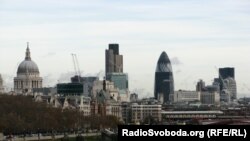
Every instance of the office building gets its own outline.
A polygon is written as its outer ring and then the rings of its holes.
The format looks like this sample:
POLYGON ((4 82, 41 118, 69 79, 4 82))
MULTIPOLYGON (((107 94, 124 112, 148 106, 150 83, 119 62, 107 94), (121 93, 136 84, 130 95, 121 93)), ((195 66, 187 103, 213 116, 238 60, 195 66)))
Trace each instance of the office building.
POLYGON ((68 96, 81 96, 83 95, 84 87, 83 89, 83 84, 79 83, 60 83, 58 84, 57 85, 57 93, 61 95, 68 96))
MULTIPOLYGON (((155 121, 160 122, 162 119, 162 113, 161 115, 162 110, 162 106, 160 105, 140 105, 136 103, 133 103, 131 106, 131 121, 132 123, 136 123, 136 124, 144 122, 146 118, 153 118, 155 121)), ((150 124, 149 122, 148 124, 150 124)))
POLYGON ((224 86, 227 91, 228 89, 229 94, 230 92, 230 97, 231 101, 238 99, 237 98, 237 90, 236 81, 231 77, 227 77, 229 78, 224 79, 224 86))
POLYGON ((231 68, 227 67, 225 68, 220 68, 219 71, 219 78, 220 86, 221 94, 220 92, 222 99, 220 100, 224 101, 228 101, 229 98, 231 102, 232 101, 233 101, 237 99, 237 87, 235 77, 235 72, 234 68, 231 68), (230 98, 226 97, 229 95, 230 98))
POLYGON ((205 86, 205 82, 203 80, 199 80, 199 82, 197 82, 196 89, 196 91, 200 91, 204 90, 205 86))
POLYGON ((106 77, 108 73, 114 73, 114 72, 118 73, 122 73, 123 71, 123 56, 119 54, 119 44, 109 44, 109 49, 105 51, 105 57, 106 75, 106 77))
POLYGON ((119 89, 120 90, 127 90, 128 88, 128 74, 124 73, 108 73, 106 79, 112 82, 114 82, 115 87, 119 89))
POLYGON ((175 91, 174 98, 174 103, 183 102, 199 101, 200 101, 200 93, 196 91, 190 91, 178 90, 180 91, 175 91))
POLYGON ((83 91, 83 95, 87 96, 91 96, 93 88, 94 82, 99 80, 99 77, 93 76, 86 77, 74 76, 75 77, 71 77, 71 82, 74 83, 82 83, 84 88, 83 89, 84 93, 83 91))
POLYGON ((225 79, 229 77, 230 77, 234 79, 235 79, 235 72, 234 68, 226 67, 224 68, 219 68, 219 77, 223 78, 221 79, 225 79))
POLYGON ((170 60, 166 53, 167 52, 162 52, 157 63, 157 65, 155 75, 155 84, 154 93, 155 99, 159 99, 160 94, 163 94, 164 99, 164 103, 165 103, 169 102, 171 93, 172 94, 174 94, 174 82, 172 68, 170 60))
POLYGON ((220 93, 219 95, 218 91, 203 91, 198 93, 200 93, 200 95, 201 103, 205 105, 220 105, 220 93))

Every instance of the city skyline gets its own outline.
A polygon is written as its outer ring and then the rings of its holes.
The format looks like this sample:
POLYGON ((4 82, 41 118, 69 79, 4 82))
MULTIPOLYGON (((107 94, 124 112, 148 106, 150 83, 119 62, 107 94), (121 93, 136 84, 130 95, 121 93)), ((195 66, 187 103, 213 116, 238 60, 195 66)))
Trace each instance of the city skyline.
POLYGON ((0 72, 4 80, 5 85, 11 86, 19 64, 23 59, 27 41, 29 41, 33 59, 39 67, 41 75, 44 80, 44 86, 54 86, 58 81, 70 80, 71 75, 74 74, 74 70, 71 53, 77 54, 82 75, 97 75, 101 70, 105 75, 105 51, 109 43, 118 43, 124 58, 124 71, 129 74, 130 91, 140 91, 140 97, 147 96, 153 96, 154 84, 154 75, 155 67, 159 54, 164 50, 169 56, 172 64, 175 86, 175 90, 182 89, 194 90, 196 82, 201 78, 208 84, 212 83, 213 78, 218 77, 218 68, 229 67, 234 67, 239 94, 249 94, 249 90, 250 76, 247 66, 249 58, 250 44, 249 38, 250 12, 248 8, 250 6, 250 2, 245 0, 235 1, 203 1, 193 0, 188 2, 181 0, 175 2, 158 0, 153 2, 149 1, 134 1, 118 2, 110 0, 105 2, 101 1, 94 1, 88 2, 76 0, 70 1, 44 1, 40 2, 34 1, 10 1, 0 0, 0 72))

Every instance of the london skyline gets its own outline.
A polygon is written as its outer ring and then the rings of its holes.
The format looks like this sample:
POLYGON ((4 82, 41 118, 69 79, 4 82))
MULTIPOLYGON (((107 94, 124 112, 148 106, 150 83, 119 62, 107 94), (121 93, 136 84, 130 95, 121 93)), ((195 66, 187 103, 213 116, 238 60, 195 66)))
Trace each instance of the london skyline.
POLYGON ((59 81, 69 80, 74 71, 71 53, 77 54, 82 75, 95 75, 101 71, 105 72, 105 51, 109 43, 118 43, 121 51, 124 57, 124 72, 129 73, 130 91, 143 89, 142 95, 153 96, 155 67, 160 53, 164 50, 168 54, 172 64, 175 86, 175 90, 182 89, 195 90, 195 84, 199 79, 203 79, 207 84, 211 84, 213 78, 218 77, 218 68, 227 67, 234 67, 239 94, 250 94, 248 89, 250 82, 250 68, 247 67, 250 58, 248 54, 250 50, 249 31, 250 20, 249 8, 250 2, 245 0, 235 1, 209 1, 209 2, 194 0, 188 2, 181 0, 175 2, 158 0, 153 2, 147 1, 140 2, 136 1, 117 2, 112 0, 104 2, 100 1, 93 1, 89 2, 76 0, 70 1, 25 1, 10 1, 0 0, 0 72, 4 80, 5 84, 13 86, 13 77, 15 76, 19 63, 23 60, 26 47, 26 42, 29 41, 32 57, 39 67, 42 78, 43 76, 45 86, 54 86, 59 81))

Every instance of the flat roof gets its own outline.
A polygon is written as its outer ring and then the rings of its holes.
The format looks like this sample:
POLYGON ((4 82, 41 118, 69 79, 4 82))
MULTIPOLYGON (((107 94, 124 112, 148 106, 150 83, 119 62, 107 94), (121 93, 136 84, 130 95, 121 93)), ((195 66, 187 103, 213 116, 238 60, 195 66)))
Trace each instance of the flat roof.
POLYGON ((223 114, 223 112, 221 111, 162 111, 162 114, 223 114))

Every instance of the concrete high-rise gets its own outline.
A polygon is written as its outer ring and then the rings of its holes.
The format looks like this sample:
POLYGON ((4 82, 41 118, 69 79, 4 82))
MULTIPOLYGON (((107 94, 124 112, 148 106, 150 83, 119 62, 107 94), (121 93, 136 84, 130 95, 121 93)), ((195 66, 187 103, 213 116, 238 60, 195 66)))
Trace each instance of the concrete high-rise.
POLYGON ((159 99, 160 95, 163 95, 164 99, 164 103, 165 103, 169 102, 170 98, 168 97, 172 94, 174 94, 174 84, 172 68, 170 60, 168 57, 168 56, 164 50, 160 56, 158 61, 157 64, 155 75, 155 82, 154 95, 155 99, 159 99))
POLYGON ((105 60, 106 64, 105 62, 106 69, 105 67, 106 71, 106 77, 108 73, 122 73, 123 71, 123 56, 119 54, 119 44, 109 44, 109 49, 105 51, 105 58, 106 56, 105 60))

